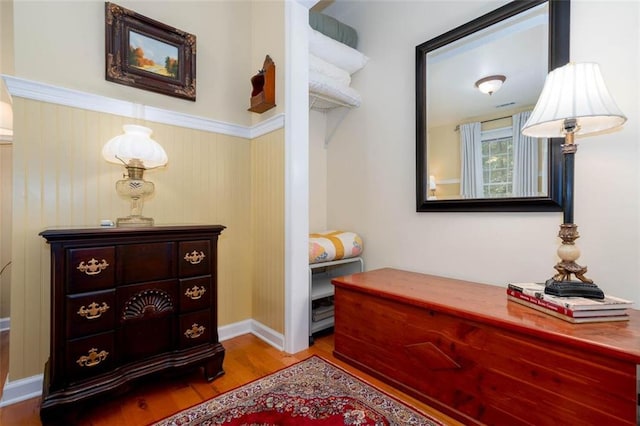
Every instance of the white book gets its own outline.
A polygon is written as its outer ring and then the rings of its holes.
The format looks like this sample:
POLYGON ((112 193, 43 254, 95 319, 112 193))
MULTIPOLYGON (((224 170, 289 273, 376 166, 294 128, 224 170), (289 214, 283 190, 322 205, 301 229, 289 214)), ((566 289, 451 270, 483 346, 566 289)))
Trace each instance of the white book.
POLYGON ((544 293, 545 285, 540 283, 510 283, 509 288, 535 297, 556 305, 570 309, 574 311, 587 310, 622 309, 630 308, 634 305, 632 301, 605 294, 604 299, 597 299, 578 297, 562 297, 544 293))

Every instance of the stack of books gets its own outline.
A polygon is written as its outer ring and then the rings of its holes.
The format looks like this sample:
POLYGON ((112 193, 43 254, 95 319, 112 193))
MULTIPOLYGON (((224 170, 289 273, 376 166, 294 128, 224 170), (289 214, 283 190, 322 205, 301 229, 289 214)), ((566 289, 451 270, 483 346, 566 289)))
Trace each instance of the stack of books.
POLYGON ((312 310, 312 321, 315 322, 328 318, 329 318, 334 316, 334 306, 332 305, 330 306, 321 306, 312 310))
POLYGON ((634 302, 605 294, 605 299, 593 299, 578 297, 560 297, 544 293, 545 284, 535 283, 509 283, 507 289, 507 296, 509 300, 532 308, 572 323, 581 323, 615 321, 624 321, 630 319, 626 311, 634 302))
POLYGON ((315 300, 312 303, 312 321, 315 322, 323 320, 334 316, 334 300, 333 296, 329 296, 321 299, 315 300))

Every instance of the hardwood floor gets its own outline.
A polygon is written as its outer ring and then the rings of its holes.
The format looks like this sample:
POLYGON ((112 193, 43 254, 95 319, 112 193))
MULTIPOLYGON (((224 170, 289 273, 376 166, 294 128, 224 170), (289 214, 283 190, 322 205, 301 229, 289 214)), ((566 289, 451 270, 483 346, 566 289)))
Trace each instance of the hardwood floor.
MULTIPOLYGON (((406 395, 347 365, 333 357, 333 333, 316 337, 314 344, 307 350, 291 355, 274 348, 253 335, 247 334, 222 342, 226 352, 224 363, 225 374, 211 382, 207 382, 203 379, 201 371, 194 371, 180 377, 168 378, 158 378, 140 383, 122 396, 107 400, 79 410, 77 424, 81 426, 130 426, 147 425, 241 385, 304 359, 314 354, 329 360, 355 374, 366 381, 449 425, 461 425, 461 424, 406 395)), ((39 417, 39 397, 0 409, 0 425, 6 426, 41 425, 39 417)), ((0 344, 0 368, 6 368, 7 353, 5 344, 0 344)), ((4 371, 0 371, 1 378, 4 371)))

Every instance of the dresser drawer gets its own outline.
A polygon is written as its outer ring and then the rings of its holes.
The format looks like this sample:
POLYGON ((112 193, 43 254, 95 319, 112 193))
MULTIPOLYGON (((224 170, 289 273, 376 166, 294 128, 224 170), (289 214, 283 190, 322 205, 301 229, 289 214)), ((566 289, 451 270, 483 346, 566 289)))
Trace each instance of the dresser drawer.
POLYGON ((183 279, 180 279, 180 292, 179 296, 180 302, 180 311, 184 313, 208 308, 210 306, 211 298, 215 296, 211 292, 211 275, 207 276, 183 279))
POLYGON ((121 362, 126 363, 147 358, 164 353, 171 350, 175 347, 175 322, 173 316, 163 316, 165 317, 152 318, 141 321, 133 321, 125 323, 117 332, 119 353, 121 362))
POLYGON ((178 255, 179 261, 179 273, 180 277, 185 277, 211 274, 211 259, 213 255, 209 240, 198 240, 196 241, 183 241, 179 243, 179 251, 178 255))
POLYGON ((67 252, 67 284, 68 292, 73 293, 77 293, 91 291, 113 287, 115 282, 116 259, 115 254, 115 247, 108 247, 69 249, 67 252))
POLYGON ((211 340, 211 324, 210 320, 211 314, 209 310, 200 311, 186 314, 180 316, 179 325, 179 339, 181 348, 189 347, 207 343, 211 340))
POLYGON ((114 341, 114 333, 108 332, 87 337, 68 341, 66 347, 66 380, 69 382, 94 376, 110 370, 115 366, 116 355, 114 341))
POLYGON ((161 242, 157 243, 152 243, 130 244, 118 246, 117 250, 119 275, 122 284, 128 284, 140 282, 164 279, 176 276, 175 253, 176 246, 174 242, 161 242))
POLYGON ((115 289, 102 291, 70 295, 66 295, 66 335, 68 339, 71 339, 108 330, 113 328, 115 323, 115 289))

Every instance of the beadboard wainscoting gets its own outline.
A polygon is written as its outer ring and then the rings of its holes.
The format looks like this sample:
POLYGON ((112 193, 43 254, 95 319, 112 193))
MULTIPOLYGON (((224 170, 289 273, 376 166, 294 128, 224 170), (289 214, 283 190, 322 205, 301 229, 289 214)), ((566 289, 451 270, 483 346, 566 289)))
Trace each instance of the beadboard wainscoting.
POLYGON ((284 345, 284 168, 285 114, 277 114, 253 126, 236 125, 174 112, 3 75, 11 94, 14 112, 13 173, 14 180, 10 356, 9 377, 1 405, 34 396, 34 381, 41 384, 41 374, 49 352, 49 246, 37 234, 46 228, 97 226, 101 219, 112 219, 129 214, 129 203, 116 195, 115 184, 125 170, 103 160, 100 154, 103 144, 122 131, 122 124, 135 123, 151 127, 154 137, 167 151, 169 162, 166 167, 148 171, 146 178, 156 185, 156 193, 145 203, 144 212, 159 224, 191 224, 212 223, 227 226, 219 241, 218 278, 218 303, 221 341, 227 329, 230 334, 251 332, 278 348, 284 345))

